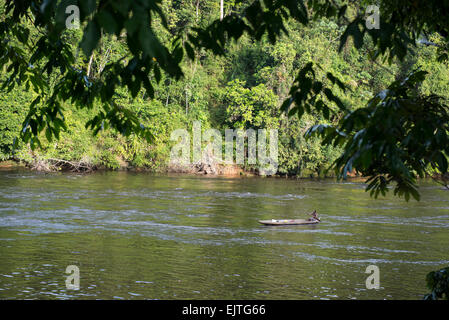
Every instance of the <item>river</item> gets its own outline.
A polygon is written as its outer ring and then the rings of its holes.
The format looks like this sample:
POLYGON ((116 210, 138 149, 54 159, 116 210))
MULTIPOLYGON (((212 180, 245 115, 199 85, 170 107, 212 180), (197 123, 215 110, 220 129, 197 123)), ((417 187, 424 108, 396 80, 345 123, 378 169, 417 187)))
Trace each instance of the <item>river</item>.
POLYGON ((333 180, 299 180, 251 177, 241 178, 206 177, 180 175, 155 175, 142 173, 106 172, 87 175, 51 174, 9 170, 0 172, 0 299, 421 299, 426 292, 425 276, 429 272, 449 265, 449 192, 430 182, 421 183, 422 200, 406 202, 391 195, 376 200, 369 197, 360 181, 339 183, 333 180), (258 224, 259 219, 304 218, 316 208, 323 222, 317 225, 268 227, 258 224), (70 265, 77 265, 80 273, 80 290, 66 289, 66 269, 70 265), (380 289, 366 289, 367 271, 369 264, 379 267, 380 289))

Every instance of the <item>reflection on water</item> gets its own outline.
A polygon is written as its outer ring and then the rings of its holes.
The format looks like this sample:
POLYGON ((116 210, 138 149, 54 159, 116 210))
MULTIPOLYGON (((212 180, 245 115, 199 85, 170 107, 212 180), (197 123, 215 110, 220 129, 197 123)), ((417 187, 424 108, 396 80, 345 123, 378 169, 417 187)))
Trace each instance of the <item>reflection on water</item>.
POLYGON ((3 171, 0 176, 0 298, 5 299, 99 299, 420 299, 426 291, 425 276, 429 271, 448 266, 449 192, 429 183, 422 184, 422 202, 408 202, 392 197, 374 200, 366 194, 362 183, 348 182, 247 178, 209 178, 190 176, 161 176, 118 172, 87 175, 49 174, 3 171), (265 227, 256 222, 262 219, 302 218, 315 209, 320 213, 323 222, 318 225, 265 227), (78 265, 81 277, 79 292, 65 288, 65 270, 68 265, 78 265), (369 290, 365 288, 366 266, 374 264, 380 268, 380 290, 369 290))

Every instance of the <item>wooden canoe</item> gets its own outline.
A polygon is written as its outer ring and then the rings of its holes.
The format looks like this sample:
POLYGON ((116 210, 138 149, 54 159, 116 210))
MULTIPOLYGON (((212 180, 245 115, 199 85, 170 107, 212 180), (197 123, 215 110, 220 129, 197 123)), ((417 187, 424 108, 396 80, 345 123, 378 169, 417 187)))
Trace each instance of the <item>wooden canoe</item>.
POLYGON ((269 220, 259 220, 259 223, 266 225, 270 225, 274 226, 279 225, 301 225, 316 224, 320 222, 316 220, 315 221, 311 221, 304 219, 281 219, 279 220, 273 219, 269 220))

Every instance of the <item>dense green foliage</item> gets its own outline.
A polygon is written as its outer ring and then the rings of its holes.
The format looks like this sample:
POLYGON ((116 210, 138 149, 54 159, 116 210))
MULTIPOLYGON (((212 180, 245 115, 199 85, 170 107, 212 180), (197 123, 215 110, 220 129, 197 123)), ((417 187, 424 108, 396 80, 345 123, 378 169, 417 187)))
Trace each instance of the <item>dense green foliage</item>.
POLYGON ((449 110, 444 98, 436 95, 424 96, 417 94, 416 86, 423 82, 426 72, 419 71, 402 81, 395 81, 386 90, 382 91, 370 100, 367 107, 358 109, 349 113, 340 121, 338 128, 322 124, 314 126, 308 131, 309 135, 317 132, 323 135, 325 143, 331 142, 335 145, 345 144, 344 153, 336 160, 337 168, 343 167, 343 175, 352 171, 353 165, 366 176, 370 176, 367 189, 377 197, 379 193, 385 195, 390 181, 395 179, 396 183, 394 193, 402 195, 408 200, 410 194, 419 201, 419 194, 414 185, 414 176, 425 177, 428 168, 436 169, 440 172, 448 172, 448 163, 445 153, 449 155, 449 140, 447 134, 449 127, 449 110), (372 137, 386 137, 381 140, 372 137))
POLYGON ((449 300, 449 267, 447 267, 437 271, 433 271, 427 274, 426 278, 427 286, 431 292, 424 297, 425 300, 436 300, 440 299, 449 300))
POLYGON ((219 2, 194 0, 178 1, 171 0, 108 1, 2 0, 0 10, 0 57, 2 92, 8 91, 0 106, 3 119, 0 146, 2 159, 13 156, 13 136, 20 135, 14 156, 21 159, 52 158, 90 162, 94 165, 115 168, 125 165, 161 169, 168 161, 171 130, 181 127, 191 127, 192 120, 202 120, 202 128, 279 128, 279 174, 322 174, 332 164, 342 177, 354 169, 374 182, 368 187, 375 195, 386 192, 389 182, 396 182, 396 193, 418 198, 414 180, 428 171, 443 174, 447 172, 447 108, 443 98, 448 98, 447 23, 445 5, 437 1, 426 2, 382 1, 380 5, 380 29, 368 29, 365 24, 365 10, 369 2, 272 0, 256 1, 225 1, 224 18, 219 19, 219 2), (67 16, 65 8, 74 3, 81 9, 81 28, 68 30, 65 26, 67 16), (404 99, 421 111, 383 107, 404 99), (426 79, 420 71, 406 81, 408 75, 419 68, 429 73, 426 79), (319 132, 325 135, 324 143, 317 137, 304 133, 319 132), (379 120, 388 118, 384 128, 378 128, 379 120), (378 145, 376 158, 372 148, 378 145))

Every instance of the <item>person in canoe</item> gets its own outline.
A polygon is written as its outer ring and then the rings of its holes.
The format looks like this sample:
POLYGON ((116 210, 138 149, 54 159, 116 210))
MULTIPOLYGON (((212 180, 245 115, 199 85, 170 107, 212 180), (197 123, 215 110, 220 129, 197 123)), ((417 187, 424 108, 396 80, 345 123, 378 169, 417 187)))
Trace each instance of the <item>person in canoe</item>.
POLYGON ((309 221, 321 221, 318 216, 316 212, 316 210, 315 210, 309 215, 313 216, 307 220, 309 221))

